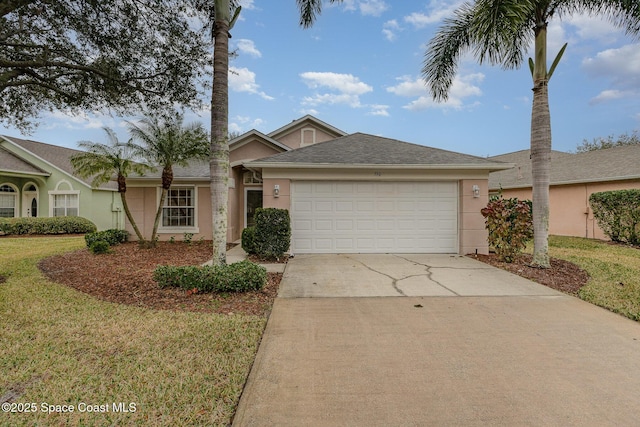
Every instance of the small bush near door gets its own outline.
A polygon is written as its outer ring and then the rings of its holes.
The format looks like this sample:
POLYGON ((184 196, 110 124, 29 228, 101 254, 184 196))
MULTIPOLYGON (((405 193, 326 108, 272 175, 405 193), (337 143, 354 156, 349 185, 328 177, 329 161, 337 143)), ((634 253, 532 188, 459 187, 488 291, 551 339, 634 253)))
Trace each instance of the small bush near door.
POLYGON ((241 244, 242 248, 246 253, 251 255, 256 254, 255 239, 255 230, 256 232, 255 226, 251 226, 244 229, 242 233, 241 240, 241 244))
POLYGON ((269 208, 260 208, 256 210, 254 217, 255 221, 255 230, 253 244, 256 255, 264 259, 270 260, 282 258, 290 246, 291 232, 289 211, 285 209, 269 208))

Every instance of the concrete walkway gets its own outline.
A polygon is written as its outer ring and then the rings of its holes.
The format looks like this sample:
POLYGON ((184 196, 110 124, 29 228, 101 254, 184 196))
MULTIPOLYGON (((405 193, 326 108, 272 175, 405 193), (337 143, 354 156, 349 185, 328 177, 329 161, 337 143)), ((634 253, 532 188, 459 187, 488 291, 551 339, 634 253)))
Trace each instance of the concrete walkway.
POLYGON ((461 425, 544 426, 632 426, 640 424, 640 324, 602 309, 468 259, 421 256, 299 256, 290 260, 261 344, 232 425, 237 426, 389 426, 461 425), (354 292, 370 289, 370 297, 330 296, 346 284, 354 292), (333 268, 342 275, 324 274, 333 268))

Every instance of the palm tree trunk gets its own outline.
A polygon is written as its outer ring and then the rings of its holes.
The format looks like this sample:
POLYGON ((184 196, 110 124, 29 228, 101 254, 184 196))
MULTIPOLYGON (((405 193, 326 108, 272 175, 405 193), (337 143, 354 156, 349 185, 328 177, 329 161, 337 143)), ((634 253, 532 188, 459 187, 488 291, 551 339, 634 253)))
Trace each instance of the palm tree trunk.
POLYGON ((135 221, 128 206, 126 198, 126 192, 120 192, 121 202, 122 200, 123 207, 125 214, 135 233, 140 243, 140 245, 144 246, 146 242, 135 221))
POLYGON ((533 208, 534 244, 533 265, 544 268, 550 267, 548 248, 549 211, 549 192, 552 138, 551 131, 551 123, 548 96, 548 82, 546 62, 546 23, 541 23, 536 30, 535 49, 535 60, 532 115, 531 126, 532 195, 533 208))
POLYGON ((228 105, 229 35, 230 9, 229 0, 215 0, 214 47, 214 66, 211 116, 211 133, 210 182, 212 213, 213 235, 213 265, 222 265, 226 263, 227 217, 229 164, 228 129, 228 105))
POLYGON ((160 198, 159 203, 155 217, 154 222, 151 238, 149 245, 149 247, 157 247, 157 241, 156 236, 159 225, 160 219, 162 215, 163 206, 166 199, 167 194, 168 190, 163 187, 161 191, 161 195, 160 198))

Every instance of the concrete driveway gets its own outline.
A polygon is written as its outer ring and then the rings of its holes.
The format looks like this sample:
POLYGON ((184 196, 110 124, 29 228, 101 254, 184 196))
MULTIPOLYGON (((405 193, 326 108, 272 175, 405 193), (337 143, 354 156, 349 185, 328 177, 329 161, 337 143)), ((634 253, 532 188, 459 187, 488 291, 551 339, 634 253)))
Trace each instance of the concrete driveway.
POLYGON ((556 426, 634 426, 640 424, 640 325, 615 314, 464 257, 413 255, 301 255, 290 261, 233 423, 238 426, 447 426, 451 425, 556 426))

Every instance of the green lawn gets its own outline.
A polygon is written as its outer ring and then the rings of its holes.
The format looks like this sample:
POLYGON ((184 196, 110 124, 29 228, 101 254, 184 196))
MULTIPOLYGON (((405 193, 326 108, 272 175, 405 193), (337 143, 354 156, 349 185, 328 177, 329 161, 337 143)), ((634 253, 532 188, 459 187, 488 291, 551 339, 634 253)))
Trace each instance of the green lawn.
POLYGON ((149 310, 103 302, 67 287, 49 282, 37 270, 38 259, 85 246, 83 237, 56 237, 52 238, 0 238, 0 275, 7 279, 0 287, 0 399, 10 393, 19 394, 11 401, 35 404, 36 413, 0 413, 0 425, 80 425, 84 426, 145 425, 189 426, 196 425, 228 425, 254 357, 266 320, 260 317, 149 310), (48 412, 49 405, 73 405, 74 413, 48 412), (93 408, 107 412, 87 412, 87 408, 93 408), (134 410, 126 413, 114 411, 123 408, 134 410))
POLYGON ((640 249, 632 248, 589 239, 567 237, 551 236, 549 243, 551 256, 573 262, 588 272, 591 277, 587 285, 580 290, 579 295, 584 300, 608 309, 634 320, 640 321, 640 249))

